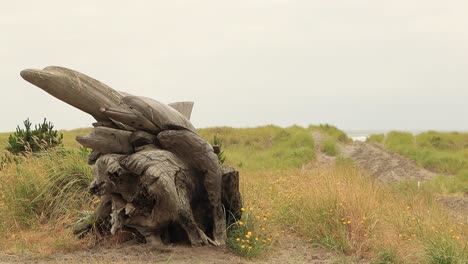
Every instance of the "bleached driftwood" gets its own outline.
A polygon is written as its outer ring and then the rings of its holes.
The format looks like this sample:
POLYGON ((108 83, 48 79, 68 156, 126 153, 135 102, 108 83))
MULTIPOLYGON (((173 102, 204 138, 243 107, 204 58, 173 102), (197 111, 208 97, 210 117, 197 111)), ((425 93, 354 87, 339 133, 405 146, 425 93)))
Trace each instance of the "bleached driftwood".
MULTIPOLYGON (((193 108, 193 102, 180 102, 167 105, 149 98, 134 96, 115 90, 86 75, 66 68, 53 66, 38 70, 25 70, 20 73, 23 78, 61 100, 91 115, 97 120, 90 135, 77 137, 77 141, 84 146, 94 149, 87 162, 95 164, 94 171, 95 180, 90 184, 90 191, 101 197, 101 202, 93 216, 103 228, 109 224, 111 233, 123 228, 130 228, 143 235, 148 243, 159 246, 163 243, 178 241, 185 241, 195 246, 211 244, 222 245, 226 243, 226 219, 230 216, 240 217, 242 204, 239 189, 239 175, 236 170, 221 165, 212 146, 197 134, 189 119, 193 108)), ((74 230, 82 234, 91 228, 90 223, 80 223, 74 230)))

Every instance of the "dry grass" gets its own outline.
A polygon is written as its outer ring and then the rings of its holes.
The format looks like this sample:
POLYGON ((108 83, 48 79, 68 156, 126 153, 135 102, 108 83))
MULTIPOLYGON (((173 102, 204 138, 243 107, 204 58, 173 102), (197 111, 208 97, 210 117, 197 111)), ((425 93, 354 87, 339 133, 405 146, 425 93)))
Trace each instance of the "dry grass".
POLYGON ((261 172, 242 172, 243 191, 246 201, 272 213, 271 219, 286 232, 295 232, 308 241, 348 255, 375 260, 393 259, 393 261, 432 263, 458 263, 467 257, 467 240, 468 230, 465 224, 454 222, 429 192, 408 186, 387 186, 379 184, 349 165, 326 169, 310 170, 296 170, 261 172))
MULTIPOLYGON (((354 256, 358 259, 362 257, 380 263, 460 263, 467 258, 467 241, 468 231, 466 225, 454 222, 435 200, 430 190, 420 189, 410 183, 395 186, 383 185, 363 174, 347 162, 332 168, 321 168, 312 170, 298 169, 314 157, 312 139, 307 138, 309 131, 301 127, 281 128, 269 126, 256 129, 211 128, 199 132, 209 140, 216 134, 224 141, 224 149, 227 156, 227 163, 236 166, 241 164, 241 188, 246 210, 243 218, 229 238, 234 249, 245 256, 261 255, 285 234, 294 232, 310 243, 322 246, 343 254, 354 256)), ((88 248, 94 240, 79 240, 72 236, 70 227, 83 210, 92 210, 95 204, 92 198, 87 195, 86 186, 92 177, 90 167, 86 165, 86 154, 77 150, 74 138, 77 134, 85 134, 90 130, 84 129, 64 133, 64 145, 69 148, 64 151, 51 151, 38 155, 26 157, 0 170, 0 212, 3 218, 0 224, 0 250, 17 254, 30 254, 41 257, 56 253, 88 248), (64 186, 68 186, 66 191, 62 191, 64 186)))

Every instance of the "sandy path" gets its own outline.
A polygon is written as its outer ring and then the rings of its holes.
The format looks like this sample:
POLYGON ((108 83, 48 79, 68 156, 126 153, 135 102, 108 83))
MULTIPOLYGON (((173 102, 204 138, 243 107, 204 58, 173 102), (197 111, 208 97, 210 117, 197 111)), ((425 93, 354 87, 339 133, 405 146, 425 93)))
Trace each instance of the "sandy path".
MULTIPOLYGON (((425 169, 418 165, 413 161, 399 154, 386 149, 384 146, 378 144, 355 141, 355 142, 347 144, 339 142, 337 144, 339 151, 339 155, 346 158, 350 158, 359 168, 380 181, 388 183, 406 180, 413 180, 422 182, 431 179, 437 175, 437 173, 425 169)), ((438 199, 441 204, 446 208, 453 217, 462 222, 468 223, 468 194, 462 195, 441 195, 438 199)), ((315 151, 317 158, 311 166, 331 166, 335 164, 336 158, 325 154, 320 150, 320 144, 327 136, 315 130, 312 134, 315 144, 315 151)))
MULTIPOLYGON (((356 141, 352 143, 347 144, 339 142, 337 146, 339 150, 339 154, 343 157, 352 159, 362 170, 383 182, 393 182, 410 179, 420 181, 428 180, 437 175, 436 174, 419 166, 413 161, 396 153, 392 152, 377 144, 361 142, 356 141)), ((320 144, 327 137, 319 132, 313 132, 312 135, 314 139, 317 158, 317 162, 321 165, 331 165, 335 163, 336 157, 328 156, 320 151, 320 144)))

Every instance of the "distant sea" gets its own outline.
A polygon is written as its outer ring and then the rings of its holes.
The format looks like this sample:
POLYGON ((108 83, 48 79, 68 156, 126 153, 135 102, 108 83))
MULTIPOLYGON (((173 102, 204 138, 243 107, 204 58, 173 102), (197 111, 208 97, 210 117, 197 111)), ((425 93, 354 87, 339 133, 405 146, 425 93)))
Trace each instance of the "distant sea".
MULTIPOLYGON (((375 134, 384 134, 389 132, 393 130, 345 130, 345 133, 354 141, 366 141, 366 140, 370 135, 375 134)), ((446 132, 450 132, 457 131, 463 133, 468 133, 468 131, 464 130, 437 130, 435 131, 446 132)), ((428 131, 429 130, 409 130, 406 132, 414 133, 412 134, 417 134, 428 131)), ((404 130, 396 130, 399 131, 406 131, 404 130)))
POLYGON ((349 139, 350 138, 354 141, 366 141, 367 138, 372 134, 381 134, 386 133, 389 131, 379 130, 349 130, 344 132, 348 135, 349 139))

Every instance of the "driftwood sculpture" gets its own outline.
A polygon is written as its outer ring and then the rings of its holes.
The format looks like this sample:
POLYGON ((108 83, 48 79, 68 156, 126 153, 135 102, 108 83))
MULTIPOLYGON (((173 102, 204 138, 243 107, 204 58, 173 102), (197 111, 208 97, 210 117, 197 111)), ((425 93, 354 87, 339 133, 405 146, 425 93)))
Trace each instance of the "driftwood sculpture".
MULTIPOLYGON (((131 229, 143 236, 147 243, 157 246, 167 242, 186 241, 195 246, 206 245, 224 245, 226 241, 226 220, 232 215, 239 217, 241 212, 241 199, 239 191, 239 173, 233 169, 220 164, 212 146, 197 134, 189 119, 193 108, 193 102, 181 102, 167 105, 149 98, 136 96, 116 91, 104 84, 84 74, 62 67, 50 66, 42 70, 28 69, 21 72, 23 78, 55 97, 93 116, 96 120, 93 131, 88 135, 75 138, 80 144, 93 150, 88 160, 89 165, 94 164, 94 180, 90 186, 90 192, 101 197, 101 202, 94 213, 94 217, 101 224, 108 224, 112 234, 121 229, 131 229)), ((87 222, 76 226, 76 233, 84 233, 92 227, 87 222)))

